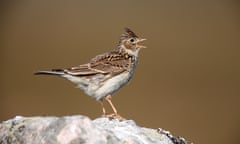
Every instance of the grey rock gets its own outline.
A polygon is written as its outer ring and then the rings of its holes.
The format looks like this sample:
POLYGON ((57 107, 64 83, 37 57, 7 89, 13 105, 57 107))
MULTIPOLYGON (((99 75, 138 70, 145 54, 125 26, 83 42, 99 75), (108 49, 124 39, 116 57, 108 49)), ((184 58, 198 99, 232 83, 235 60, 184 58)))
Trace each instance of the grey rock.
POLYGON ((13 119, 8 120, 0 123, 0 144, 174 144, 172 140, 168 136, 153 129, 145 128, 137 126, 134 121, 130 120, 122 121, 116 120, 118 119, 99 118, 92 120, 87 117, 79 115, 79 116, 53 117, 24 117, 18 116, 13 119))

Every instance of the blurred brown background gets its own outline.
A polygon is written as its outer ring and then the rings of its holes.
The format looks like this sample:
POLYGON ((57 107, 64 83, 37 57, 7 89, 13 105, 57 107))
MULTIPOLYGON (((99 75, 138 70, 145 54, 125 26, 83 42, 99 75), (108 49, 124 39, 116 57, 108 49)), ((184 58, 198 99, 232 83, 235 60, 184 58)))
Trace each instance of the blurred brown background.
POLYGON ((115 48, 119 37, 123 32, 123 27, 130 27, 141 37, 149 39, 144 43, 148 48, 141 51, 139 64, 134 77, 130 84, 113 97, 113 101, 122 115, 130 119, 135 120, 137 124, 145 127, 156 128, 160 127, 170 131, 175 135, 180 135, 195 143, 204 144, 213 144, 240 143, 239 137, 240 121, 240 30, 240 3, 236 0, 205 0, 186 0, 182 1, 176 0, 149 1, 145 0, 119 1, 75 1, 21 0, 1 1, 1 37, 0 58, 1 62, 0 89, 0 121, 7 120, 17 115, 28 116, 45 116, 86 115, 93 119, 101 114, 100 105, 93 99, 89 97, 67 80, 54 77, 34 76, 33 73, 38 70, 47 70, 53 68, 65 68, 78 65, 87 62, 91 57, 115 48))

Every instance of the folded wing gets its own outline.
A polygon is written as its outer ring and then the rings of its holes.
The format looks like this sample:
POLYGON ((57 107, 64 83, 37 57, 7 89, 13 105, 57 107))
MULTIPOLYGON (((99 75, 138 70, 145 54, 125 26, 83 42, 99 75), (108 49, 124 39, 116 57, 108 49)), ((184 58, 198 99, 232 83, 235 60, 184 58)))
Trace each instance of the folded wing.
MULTIPOLYGON (((100 74, 108 74, 115 75, 120 73, 126 70, 128 70, 129 66, 129 61, 123 56, 119 54, 115 54, 111 53, 113 54, 103 54, 96 57, 91 60, 90 63, 89 63, 66 69, 63 70, 64 72, 65 73, 76 76, 82 76, 100 74)), ((54 71, 58 71, 60 70, 56 70, 54 71)))

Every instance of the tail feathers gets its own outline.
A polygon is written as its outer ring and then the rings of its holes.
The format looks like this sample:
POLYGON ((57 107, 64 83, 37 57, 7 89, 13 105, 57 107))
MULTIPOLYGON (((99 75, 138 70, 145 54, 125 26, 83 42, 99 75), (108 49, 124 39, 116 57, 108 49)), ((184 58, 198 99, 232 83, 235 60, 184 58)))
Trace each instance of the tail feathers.
POLYGON ((40 71, 33 73, 36 75, 51 75, 60 76, 64 74, 64 71, 63 70, 59 71, 61 70, 53 70, 51 71, 40 71))

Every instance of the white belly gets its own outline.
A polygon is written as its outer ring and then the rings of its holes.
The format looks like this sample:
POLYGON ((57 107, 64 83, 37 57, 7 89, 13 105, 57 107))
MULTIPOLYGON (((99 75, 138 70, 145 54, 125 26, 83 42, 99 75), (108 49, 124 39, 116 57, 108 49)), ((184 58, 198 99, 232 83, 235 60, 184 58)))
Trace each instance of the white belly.
POLYGON ((107 80, 102 84, 100 84, 99 80, 105 76, 103 75, 99 75, 90 80, 90 81, 86 79, 83 77, 79 77, 68 75, 66 75, 62 76, 73 82, 76 84, 77 84, 78 88, 81 88, 86 93, 90 96, 91 96, 99 100, 108 95, 112 95, 116 92, 122 87, 126 84, 128 83, 131 78, 132 75, 128 72, 125 72, 121 74, 107 80))
POLYGON ((123 73, 119 75, 107 80, 101 87, 99 87, 93 84, 93 85, 90 84, 87 91, 85 92, 88 94, 94 97, 98 100, 108 95, 111 95, 118 91, 121 87, 128 83, 131 77, 130 73, 128 72, 124 72, 126 73, 123 73))
POLYGON ((99 100, 103 98, 108 95, 112 95, 120 89, 129 82, 132 77, 135 70, 137 63, 137 59, 135 62, 132 70, 126 71, 112 78, 105 80, 106 76, 105 78, 106 75, 100 74, 98 74, 90 78, 68 75, 63 75, 62 77, 66 78, 76 84, 80 88, 87 94, 92 97, 97 98, 95 99, 99 100))

